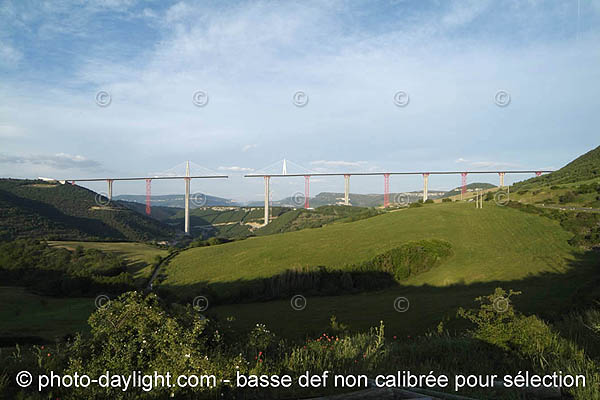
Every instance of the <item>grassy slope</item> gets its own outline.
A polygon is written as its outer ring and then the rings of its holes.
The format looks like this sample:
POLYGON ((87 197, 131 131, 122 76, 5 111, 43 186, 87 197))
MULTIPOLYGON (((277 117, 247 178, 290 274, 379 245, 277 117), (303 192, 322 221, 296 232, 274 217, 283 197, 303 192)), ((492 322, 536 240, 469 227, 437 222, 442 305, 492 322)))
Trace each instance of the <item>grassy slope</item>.
POLYGON ((338 267, 365 260, 407 241, 428 238, 445 239, 452 243, 455 255, 441 267, 410 280, 409 284, 447 285, 460 282, 470 283, 480 281, 518 279, 530 274, 553 270, 564 270, 570 249, 566 242, 571 235, 562 230, 556 222, 533 215, 527 215, 516 210, 490 205, 481 210, 476 210, 472 204, 458 203, 447 203, 394 212, 353 223, 331 225, 320 228, 250 239, 213 247, 192 249, 182 253, 173 260, 168 268, 165 286, 177 286, 177 293, 185 293, 185 286, 200 282, 226 282, 270 276, 286 269, 306 265, 323 265, 338 267))
POLYGON ((49 241, 48 244, 52 246, 63 247, 73 251, 79 245, 86 249, 91 248, 103 251, 114 253, 125 258, 128 262, 128 272, 132 273, 135 279, 145 279, 149 278, 152 271, 150 265, 154 260, 154 256, 159 255, 164 258, 168 255, 168 251, 164 250, 148 245, 141 243, 121 242, 90 242, 68 241, 49 241))
POLYGON ((56 298, 40 296, 27 292, 25 288, 11 287, 0 287, 0 322, 1 320, 0 336, 9 337, 38 336, 49 342, 62 338, 65 334, 88 330, 86 320, 95 308, 94 298, 56 298))
POLYGON ((145 240, 170 238, 175 234, 172 229, 156 220, 136 212, 116 203, 104 207, 97 204, 96 193, 80 186, 67 184, 52 184, 36 180, 0 179, 0 232, 10 233, 10 237, 32 237, 74 240, 84 239, 99 240, 105 239, 118 240, 145 240))
POLYGON ((517 183, 514 186, 519 189, 528 189, 545 185, 551 185, 566 184, 576 182, 580 182, 600 178, 600 145, 598 147, 588 152, 577 158, 555 172, 530 179, 517 183))

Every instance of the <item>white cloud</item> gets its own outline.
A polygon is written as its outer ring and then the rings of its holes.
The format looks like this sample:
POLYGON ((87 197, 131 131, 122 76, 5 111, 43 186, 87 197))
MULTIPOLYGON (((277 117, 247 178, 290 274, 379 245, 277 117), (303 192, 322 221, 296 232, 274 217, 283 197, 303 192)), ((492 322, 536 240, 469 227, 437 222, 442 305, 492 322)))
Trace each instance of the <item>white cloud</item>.
POLYGON ((235 166, 231 166, 227 167, 223 166, 221 166, 217 168, 223 171, 240 172, 249 172, 255 170, 251 168, 250 168, 235 166))
POLYGON ((24 133, 20 127, 12 125, 0 125, 0 138, 10 138, 24 136, 24 133))
POLYGON ((459 163, 466 164, 472 167, 479 168, 489 169, 508 168, 519 168, 523 166, 518 163, 507 162, 497 161, 474 161, 465 159, 461 157, 454 162, 459 163))
POLYGON ((59 169, 98 169, 102 166, 99 162, 92 160, 80 155, 73 155, 64 153, 52 154, 25 155, 17 156, 4 154, 0 154, 0 163, 9 164, 28 164, 39 165, 59 169))
POLYGON ((244 146, 243 145, 242 152, 246 152, 250 150, 258 147, 258 145, 256 144, 248 144, 244 146))
POLYGON ((310 164, 315 166, 336 167, 360 167, 369 163, 366 161, 353 161, 333 160, 319 160, 315 161, 311 161, 310 164))

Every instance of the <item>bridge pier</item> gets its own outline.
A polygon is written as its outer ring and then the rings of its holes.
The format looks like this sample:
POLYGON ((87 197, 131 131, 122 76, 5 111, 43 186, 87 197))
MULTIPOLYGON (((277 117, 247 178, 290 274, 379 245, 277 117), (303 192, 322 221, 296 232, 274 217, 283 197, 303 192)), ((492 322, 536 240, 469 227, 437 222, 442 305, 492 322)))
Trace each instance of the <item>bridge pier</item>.
POLYGON ((504 180, 505 172, 499 172, 498 175, 499 173, 500 184, 499 182, 499 187, 502 188, 504 187, 504 180))
POLYGON ((391 174, 387 173, 385 174, 384 175, 384 208, 387 208, 389 205, 389 197, 390 179, 390 175, 391 174))
POLYGON ((109 202, 112 201, 112 193, 113 183, 113 179, 107 179, 108 187, 108 198, 109 202))
POLYGON ((428 198, 428 181, 429 173, 423 173, 424 186, 423 191, 423 202, 426 202, 428 198))
POLYGON ((190 173, 190 168, 189 161, 187 161, 186 168, 186 177, 184 178, 185 182, 185 197, 184 201, 185 211, 185 226, 184 228, 186 236, 190 234, 190 210, 189 206, 190 196, 190 180, 191 182, 190 173))
POLYGON ((466 190, 467 182, 467 172, 462 172, 461 175, 462 180, 461 185, 461 200, 463 200, 463 198, 466 193, 467 189, 466 190))
POLYGON ((344 176, 345 180, 345 184, 344 201, 344 205, 346 205, 346 206, 350 205, 349 200, 349 186, 350 176, 349 174, 345 174, 344 176))
POLYGON ((305 177, 304 175, 305 181, 305 209, 308 209, 309 207, 310 186, 310 175, 306 175, 305 177))
POLYGON ((535 172, 536 176, 537 177, 542 175, 542 172, 541 171, 537 171, 535 172))
POLYGON ((151 214, 151 183, 152 179, 148 178, 145 179, 146 183, 146 214, 149 215, 151 214))
POLYGON ((264 176, 265 191, 264 196, 264 225, 267 225, 269 222, 269 208, 270 186, 270 176, 264 176))

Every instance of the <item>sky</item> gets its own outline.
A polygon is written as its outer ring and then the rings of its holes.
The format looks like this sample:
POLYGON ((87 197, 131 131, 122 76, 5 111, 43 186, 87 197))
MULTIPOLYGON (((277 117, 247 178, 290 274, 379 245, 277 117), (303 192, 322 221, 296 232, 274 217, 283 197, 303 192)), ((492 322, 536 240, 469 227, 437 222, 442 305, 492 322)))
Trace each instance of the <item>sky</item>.
MULTIPOLYGON (((62 179, 149 176, 183 172, 186 159, 193 162, 192 174, 227 174, 228 180, 193 180, 191 190, 242 201, 262 199, 264 187, 260 178, 242 178, 245 173, 281 172, 281 159, 289 159, 288 172, 373 172, 463 170, 555 169, 599 145, 600 106, 600 0, 535 1, 448 0, 326 1, 232 1, 74 0, 54 1, 0 0, 0 177, 25 178, 48 177, 62 179)), ((305 189, 303 177, 272 179, 273 198, 285 198, 305 189)), ((351 178, 351 193, 383 193, 383 176, 351 178)), ((312 178, 311 195, 324 191, 344 191, 343 177, 327 178, 312 178)), ((391 177, 391 192, 421 189, 422 177, 391 177)), ((454 188, 460 184, 460 176, 431 176, 429 190, 454 188)), ((183 181, 154 181, 154 194, 182 193, 183 181)), ((144 182, 115 183, 114 194, 143 194, 144 182)), ((471 175, 468 180, 498 183, 497 175, 471 175)), ((529 177, 508 174, 506 183, 529 177)), ((105 192, 105 183, 85 185, 105 192)))

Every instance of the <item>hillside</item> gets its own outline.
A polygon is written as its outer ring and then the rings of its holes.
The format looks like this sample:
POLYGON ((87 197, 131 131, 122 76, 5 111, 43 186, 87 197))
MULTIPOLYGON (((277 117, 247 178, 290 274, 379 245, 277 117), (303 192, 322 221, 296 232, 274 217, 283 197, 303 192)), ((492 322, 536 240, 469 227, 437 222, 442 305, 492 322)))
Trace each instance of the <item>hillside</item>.
MULTIPOLYGON (((466 186, 467 191, 472 191, 477 189, 482 190, 491 189, 496 187, 495 185, 487 183, 471 183, 467 185, 466 186)), ((446 198, 459 195, 461 194, 462 189, 460 186, 449 191, 438 197, 439 198, 446 198)))
MULTIPOLYGON (((150 218, 151 217, 162 222, 168 221, 167 220, 183 210, 182 208, 163 206, 156 206, 152 205, 150 218)), ((115 203, 122 205, 135 211, 141 214, 146 214, 146 207, 145 203, 140 203, 132 201, 116 200, 115 203)))
POLYGON ((516 189, 528 189, 533 187, 564 184, 568 184, 576 182, 583 182, 600 178, 600 146, 582 155, 558 170, 548 174, 543 175, 513 184, 516 189))
POLYGON ((108 206, 99 205, 96 201, 96 193, 80 186, 31 180, 0 179, 0 237, 7 238, 23 237, 59 240, 130 240, 135 241, 172 238, 175 233, 173 229, 152 218, 147 217, 117 203, 113 203, 108 206))
POLYGON ((441 267, 406 282, 442 286, 460 283, 471 283, 483 281, 519 279, 531 274, 565 270, 571 251, 567 242, 571 235, 560 227, 558 222, 505 207, 500 207, 487 203, 481 211, 466 203, 444 203, 392 212, 348 224, 334 224, 318 228, 267 236, 205 248, 197 248, 181 252, 168 266, 163 287, 184 296, 206 284, 218 287, 220 291, 237 290, 253 279, 270 277, 289 269, 322 266, 342 269, 351 264, 365 261, 409 241, 432 238, 445 240, 452 244, 455 255, 441 267))
MULTIPOLYGON (((238 204, 232 200, 214 196, 198 193, 194 198, 195 192, 192 196, 193 199, 190 203, 190 208, 195 208, 207 206, 236 206, 238 204)), ((151 198, 151 207, 157 206, 181 208, 185 206, 184 194, 170 194, 168 195, 153 195, 151 198)), ((137 203, 145 205, 146 201, 145 195, 116 195, 113 199, 137 203)))
MULTIPOLYGON (((286 207, 276 207, 271 208, 271 221, 267 226, 263 226, 264 220, 264 208, 260 207, 204 207, 191 210, 190 215, 191 228, 193 236, 200 236, 204 238, 215 237, 232 239, 266 235, 322 226, 329 223, 344 219, 354 220, 368 217, 378 214, 375 210, 358 207, 334 206, 323 206, 308 210, 301 208, 297 209, 286 207)), ((165 223, 182 229, 184 222, 184 211, 180 210, 172 216, 165 223)))

